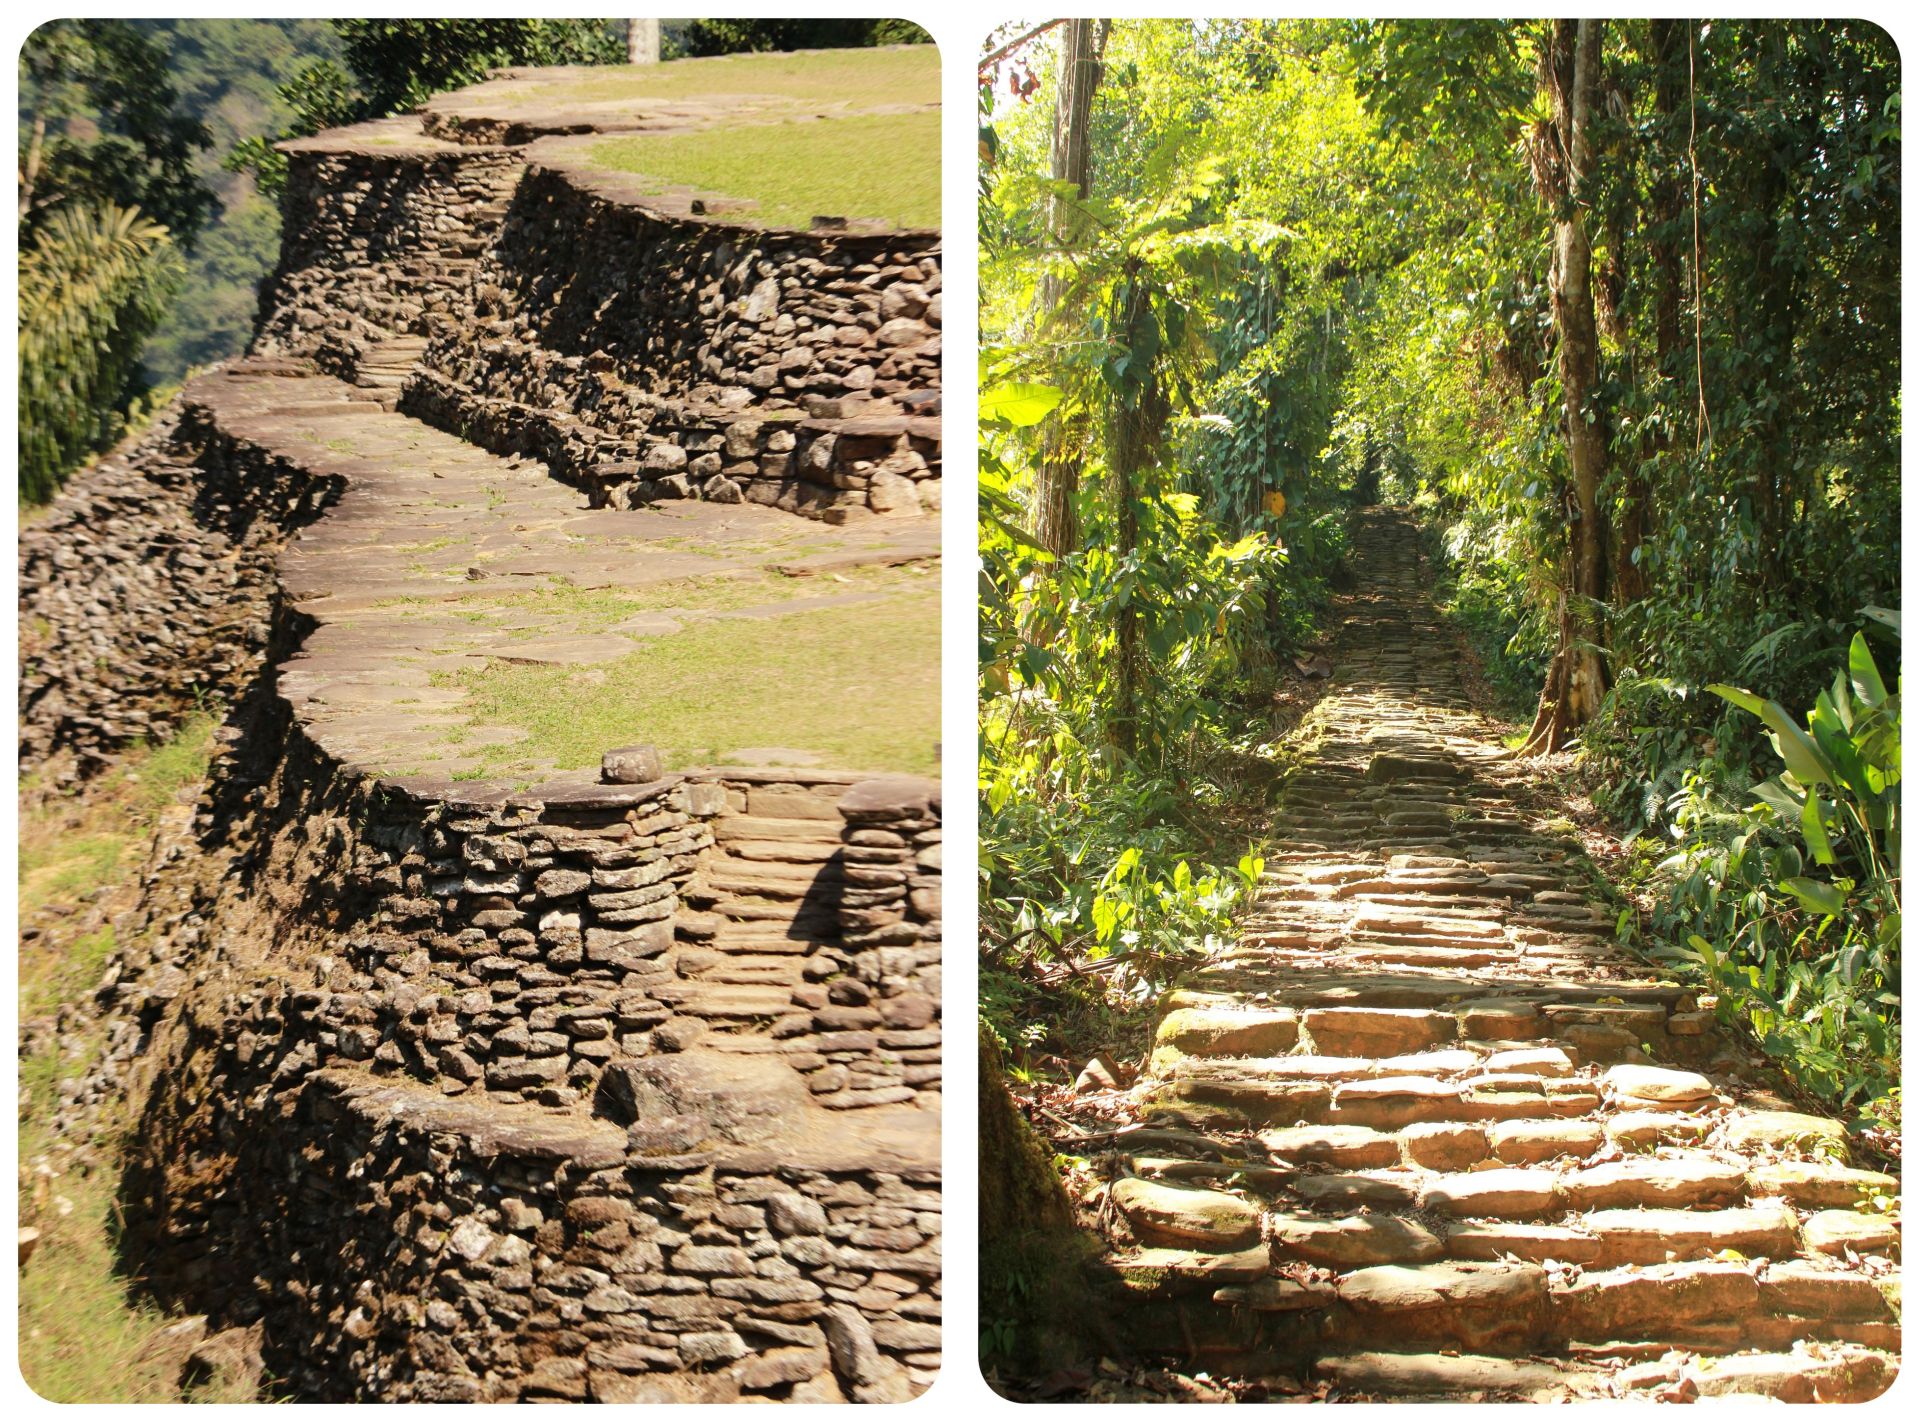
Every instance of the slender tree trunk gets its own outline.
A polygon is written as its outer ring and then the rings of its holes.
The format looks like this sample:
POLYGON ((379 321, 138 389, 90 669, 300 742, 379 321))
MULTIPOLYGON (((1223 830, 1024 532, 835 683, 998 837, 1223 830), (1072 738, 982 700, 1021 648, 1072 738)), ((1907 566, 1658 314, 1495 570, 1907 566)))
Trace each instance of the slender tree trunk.
MULTIPOLYGON (((1781 153, 1766 154, 1751 200, 1765 223, 1754 248, 1749 290, 1753 292, 1750 354, 1765 352, 1769 362, 1763 386, 1789 387, 1794 378, 1794 347, 1801 294, 1799 276, 1793 259, 1781 260, 1782 237, 1801 226, 1783 166, 1787 160, 1781 153)), ((1768 593, 1783 592, 1789 579, 1790 530, 1798 516, 1794 505, 1797 480, 1790 461, 1780 457, 1755 480, 1755 512, 1759 527, 1759 566, 1761 586, 1768 593)), ((1775 397, 1760 404, 1751 437, 1760 449, 1781 450, 1788 444, 1780 429, 1789 401, 1775 397)))
MULTIPOLYGON (((1128 401, 1123 397, 1116 408, 1112 442, 1108 460, 1114 509, 1114 552, 1123 559, 1133 554, 1139 545, 1137 505, 1138 477, 1156 457, 1169 407, 1151 363, 1128 401)), ((1139 601, 1136 597, 1121 611, 1116 626, 1115 671, 1115 705, 1110 724, 1112 742, 1125 756, 1134 757, 1140 749, 1141 707, 1146 671, 1142 643, 1139 601)), ((1142 328, 1155 319, 1146 285, 1139 279, 1137 262, 1129 262, 1126 277, 1130 290, 1116 323, 1131 349, 1140 350, 1142 328)))
MULTIPOLYGON (((1683 206, 1678 167, 1679 155, 1671 143, 1685 98, 1684 55, 1684 21, 1653 19, 1648 22, 1647 56, 1655 72, 1653 101, 1656 117, 1653 164, 1656 173, 1649 197, 1650 256, 1654 274, 1652 400, 1654 409, 1675 410, 1673 394, 1679 387, 1680 317, 1684 272, 1678 239, 1683 206)), ((1654 522, 1652 475, 1671 452, 1674 440, 1670 427, 1649 421, 1641 438, 1638 462, 1629 469, 1623 485, 1623 514, 1616 528, 1614 586, 1616 602, 1623 604, 1645 599, 1651 589, 1645 561, 1635 562, 1635 551, 1643 549, 1654 522)))
POLYGON ((1583 206, 1593 168, 1592 133, 1604 21, 1555 21, 1541 74, 1554 104, 1554 131, 1543 161, 1536 164, 1554 223, 1552 298, 1559 349, 1563 419, 1571 481, 1567 504, 1568 538, 1562 600, 1560 646, 1524 754, 1556 751, 1597 710, 1607 688, 1600 609, 1607 590, 1607 543, 1599 496, 1608 468, 1607 432, 1593 396, 1598 382, 1598 333, 1593 292, 1593 258, 1583 206))
MULTIPOLYGON (((1052 144, 1052 178, 1072 185, 1076 196, 1084 198, 1088 190, 1091 151, 1089 133, 1092 102, 1099 82, 1107 27, 1104 21, 1068 19, 1061 28, 1062 62, 1052 144)), ((1064 418, 1053 416, 1041 428, 1042 458, 1035 487, 1035 539, 1059 557, 1077 548, 1079 539, 1074 511, 1081 465, 1076 433, 1064 418)), ((1047 232, 1057 250, 1073 243, 1079 225, 1074 204, 1057 195, 1048 202, 1047 232)), ((1043 327, 1060 319, 1065 283, 1051 272, 1042 278, 1039 294, 1038 324, 1043 327)))
POLYGON ((656 19, 628 19, 626 23, 626 38, 627 62, 634 65, 659 63, 661 59, 660 21, 656 19))

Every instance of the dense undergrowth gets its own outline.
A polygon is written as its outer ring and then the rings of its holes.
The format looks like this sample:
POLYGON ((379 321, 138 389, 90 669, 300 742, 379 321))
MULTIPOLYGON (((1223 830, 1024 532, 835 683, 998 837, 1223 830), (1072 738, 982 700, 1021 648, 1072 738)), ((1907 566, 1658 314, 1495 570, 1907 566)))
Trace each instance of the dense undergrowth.
MULTIPOLYGON (((1882 671, 1899 663, 1899 614, 1868 606, 1851 625, 1843 619, 1788 623, 1719 663, 1761 690, 1632 674, 1616 679, 1569 761, 1568 785, 1584 792, 1637 855, 1630 888, 1647 909, 1644 932, 1632 935, 1645 953, 1713 992, 1722 1022, 1751 1036, 1812 1097, 1892 1139, 1898 1133, 1901 1100, 1900 713, 1899 679, 1882 671), (1823 663, 1829 682, 1820 686, 1814 668, 1823 663)), ((1524 602, 1501 587, 1499 570, 1462 555, 1476 545, 1465 522, 1443 531, 1428 525, 1446 568, 1435 595, 1466 635, 1504 713, 1523 716, 1538 696, 1547 652, 1537 632, 1530 638, 1524 602)))
POLYGON ((1111 1044, 1126 1033, 1127 1008, 1147 1004, 1183 970, 1218 949, 1236 908, 1256 888, 1261 870, 1258 845, 1284 755, 1275 733, 1275 694, 1294 676, 1290 655, 1309 646, 1347 546, 1343 514, 1316 520, 1311 563, 1265 531, 1224 538, 1171 468, 1136 503, 1140 543, 1129 557, 1096 545, 1057 558, 1025 536, 1007 516, 1016 447, 1004 426, 983 445, 982 711, 980 725, 982 1014, 987 1027, 1003 1040, 1017 1076, 1038 1056, 1071 1056, 1111 1044), (1115 683, 1119 627, 1128 613, 1136 617, 1142 669, 1131 692, 1115 683))

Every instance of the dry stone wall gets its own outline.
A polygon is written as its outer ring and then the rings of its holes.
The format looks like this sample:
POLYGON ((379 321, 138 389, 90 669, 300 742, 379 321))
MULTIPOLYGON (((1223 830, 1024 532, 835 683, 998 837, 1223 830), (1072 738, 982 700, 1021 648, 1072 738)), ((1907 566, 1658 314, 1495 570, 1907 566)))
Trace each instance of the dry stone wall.
POLYGON ((465 320, 471 299, 473 269, 500 227, 524 165, 513 150, 495 146, 459 147, 426 139, 405 121, 387 120, 281 145, 289 163, 280 264, 262 290, 261 318, 252 349, 253 355, 301 357, 344 379, 359 375, 370 353, 398 337, 417 355, 418 343, 465 320))
POLYGON ((632 180, 595 168, 581 140, 440 125, 451 142, 410 118, 375 122, 281 145, 290 160, 283 262, 264 289, 254 355, 301 357, 342 378, 393 391, 409 413, 500 453, 533 455, 599 505, 625 509, 656 499, 749 500, 838 524, 874 515, 931 513, 940 507, 941 244, 937 232, 764 231, 641 199, 632 180))
POLYGON ((164 739, 199 703, 232 700, 254 677, 269 634, 272 565, 290 532, 315 518, 338 493, 337 482, 280 461, 242 469, 209 450, 211 430, 177 404, 140 441, 102 461, 58 497, 46 514, 21 532, 19 546, 21 656, 20 753, 23 766, 70 756, 82 775, 133 741, 164 739))
POLYGON ((252 1198, 219 1203, 227 1233, 203 1235, 176 1219, 171 1240, 206 1288, 222 1262, 260 1268, 248 1300, 271 1367, 305 1398, 372 1401, 906 1401, 938 1367, 938 1188, 928 1166, 856 1167, 787 1150, 633 1157, 617 1128, 576 1128, 534 1111, 478 1110, 468 1102, 420 1097, 349 1072, 312 1071, 288 1120, 236 1142, 252 1198))
MULTIPOLYGON (((836 826, 843 839, 887 833, 938 842, 930 786, 896 779, 836 784, 674 777, 557 800, 421 800, 412 790, 342 774, 292 728, 271 780, 268 841, 335 867, 326 892, 281 929, 299 937, 320 917, 341 952, 302 956, 292 973, 241 968, 242 955, 216 951, 227 989, 166 1031, 177 1089, 153 1096, 126 1215, 152 1280, 185 1306, 223 1297, 223 1323, 256 1329, 268 1367, 304 1397, 343 1400, 903 1400, 927 1384, 938 1364, 939 1180, 932 1138, 904 1117, 860 1121, 811 1101, 804 1069, 834 1053, 861 1070, 895 1040, 937 1061, 938 1032, 918 955, 869 962, 859 989, 875 1028, 856 1041, 818 983, 778 989, 806 1033, 768 1037, 740 1015, 751 1006, 702 976, 713 939, 692 913, 683 937, 671 908, 701 873, 713 826, 752 809, 854 800, 836 826), (620 885, 650 879, 638 925, 620 885)), ((180 910, 164 931, 199 942, 211 905, 180 910)), ((938 928, 907 913, 890 937, 918 944, 938 928)), ((841 962, 842 945, 814 942, 806 962, 841 962)), ((937 1068, 919 1082, 921 1112, 937 1104, 937 1068)))
POLYGON ((919 513, 939 508, 940 247, 937 235, 769 232, 672 216, 620 199, 620 189, 580 167, 544 166, 538 144, 504 227, 476 278, 474 318, 434 341, 406 390, 404 409, 501 452, 530 453, 601 502, 620 508, 661 496, 750 500, 837 522, 878 513, 919 513))
MULTIPOLYGON (((127 455, 86 474, 21 545, 30 659, 23 667, 23 763, 70 750, 97 763, 133 738, 165 731, 205 687, 230 706, 203 802, 156 847, 142 907, 96 998, 111 1048, 69 1097, 73 1110, 128 1094, 144 1103, 123 1201, 128 1255, 157 1295, 244 1335, 282 1389, 308 1400, 905 1400, 939 1366, 940 802, 931 783, 851 772, 737 768, 637 775, 646 755, 612 754, 605 783, 560 779, 523 793, 377 775, 326 748, 287 669, 316 624, 291 601, 287 540, 349 494, 352 458, 313 471, 255 427, 316 412, 190 397, 127 455)), ((446 144, 406 119, 292 144, 286 242, 243 379, 320 369, 406 397, 409 411, 489 446, 534 452, 603 507, 673 496, 752 499, 835 521, 938 507, 939 248, 933 239, 754 234, 643 212, 498 144, 446 144)))

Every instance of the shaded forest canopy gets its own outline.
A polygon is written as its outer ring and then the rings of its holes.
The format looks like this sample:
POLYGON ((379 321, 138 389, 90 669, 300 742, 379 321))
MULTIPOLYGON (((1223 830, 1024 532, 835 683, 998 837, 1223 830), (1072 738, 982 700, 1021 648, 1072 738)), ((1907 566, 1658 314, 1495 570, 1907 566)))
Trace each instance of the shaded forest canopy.
POLYGON ((1091 21, 1012 22, 984 47, 981 67, 982 419, 982 980, 989 1023, 1037 1062, 1124 1002, 1148 999, 1225 933, 1256 874, 1264 788, 1283 765, 1284 704, 1309 698, 1319 615, 1342 575, 1350 509, 1383 500, 1418 513, 1447 572, 1439 594, 1472 644, 1521 750, 1611 818, 1644 913, 1619 931, 1699 979, 1818 1095, 1877 1112, 1897 1111, 1900 74, 1892 39, 1862 21, 1091 21))

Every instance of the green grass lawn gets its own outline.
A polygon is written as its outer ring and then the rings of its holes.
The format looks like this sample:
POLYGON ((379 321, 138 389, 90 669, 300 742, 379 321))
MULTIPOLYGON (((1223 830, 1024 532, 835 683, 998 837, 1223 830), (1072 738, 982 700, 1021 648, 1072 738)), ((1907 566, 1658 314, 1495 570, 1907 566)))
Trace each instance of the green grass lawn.
POLYGON ((641 175, 659 191, 682 184, 716 195, 756 200, 759 209, 747 216, 767 227, 807 229, 815 215, 879 220, 904 228, 939 228, 941 219, 938 110, 921 110, 897 114, 853 114, 803 122, 783 122, 610 138, 592 146, 592 162, 609 169, 641 175))
POLYGON ((940 96, 940 62, 933 44, 885 48, 804 51, 790 54, 743 54, 679 60, 651 66, 617 66, 596 69, 591 77, 513 82, 496 101, 513 106, 619 102, 624 100, 756 97, 784 101, 788 107, 825 104, 857 107, 938 103, 940 96))
POLYGON ((622 622, 647 613, 669 612, 708 613, 843 596, 887 594, 913 588, 924 575, 918 571, 872 565, 851 568, 830 578, 795 579, 758 568, 742 568, 716 574, 669 579, 630 588, 580 587, 559 576, 538 587, 472 593, 455 597, 406 596, 387 600, 377 606, 404 619, 431 619, 449 615, 477 625, 497 624, 514 617, 531 618, 515 635, 526 638, 614 631, 622 622))
MULTIPOLYGON (((561 769, 594 768, 607 748, 632 744, 658 745, 672 767, 722 763, 740 749, 776 747, 813 754, 823 767, 935 774, 939 719, 938 579, 924 575, 917 583, 876 601, 742 620, 707 620, 678 633, 650 639, 641 652, 595 667, 521 665, 498 661, 439 679, 466 689, 471 724, 520 728, 541 757, 561 769)), ((476 747, 485 779, 523 776, 528 764, 510 745, 476 747)))

